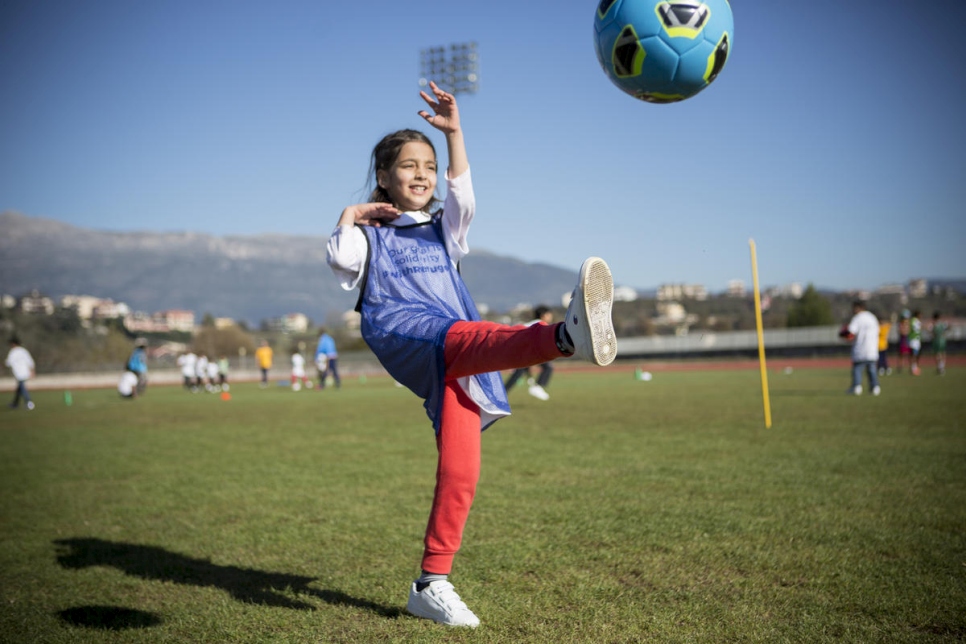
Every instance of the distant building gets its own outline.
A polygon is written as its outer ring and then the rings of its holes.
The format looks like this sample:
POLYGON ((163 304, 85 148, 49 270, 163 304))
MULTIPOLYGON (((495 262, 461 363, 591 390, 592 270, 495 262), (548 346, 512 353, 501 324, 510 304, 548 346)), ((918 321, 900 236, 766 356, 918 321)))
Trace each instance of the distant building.
POLYGON ((905 287, 901 284, 885 284, 875 290, 876 295, 905 295, 905 287))
POLYGON ((128 314, 124 319, 124 326, 128 331, 142 333, 163 333, 168 331, 167 327, 159 324, 147 313, 139 311, 135 311, 128 314))
POLYGON ((804 289, 800 283, 794 282, 786 285, 771 287, 764 292, 772 297, 788 297, 796 299, 800 299, 804 293, 804 289))
POLYGON ((155 321, 161 322, 167 326, 169 330, 178 331, 193 332, 195 325, 195 315, 193 311, 187 310, 179 310, 175 309, 158 312, 152 316, 155 321))
POLYGON ((95 319, 108 319, 123 318, 130 314, 130 309, 125 303, 116 303, 112 300, 108 299, 102 299, 92 309, 92 317, 95 319))
POLYGON ((532 320, 534 308, 532 305, 525 303, 518 303, 509 310, 508 313, 511 319, 524 320, 532 320))
POLYGON ((667 323, 675 324, 684 321, 687 316, 684 306, 676 302, 662 302, 657 304, 657 310, 661 320, 667 323))
POLYGON ((630 302, 638 299, 638 294, 635 288, 623 286, 617 286, 614 290, 614 300, 621 302, 630 302))
POLYGON ((657 299, 663 301, 675 301, 685 299, 691 299, 701 301, 706 300, 709 295, 705 286, 700 284, 665 284, 658 287, 657 299))
POLYGON ((274 330, 287 333, 303 333, 307 331, 309 326, 309 320, 307 316, 301 313, 291 313, 281 317, 270 320, 268 326, 274 330))
POLYGON ((911 298, 923 298, 927 296, 928 292, 928 283, 926 279, 919 278, 910 280, 908 284, 908 293, 911 298))
POLYGON ((60 305, 64 308, 73 308, 81 320, 90 321, 94 316, 94 309, 103 302, 102 298, 88 295, 66 295, 61 298, 60 305))
POLYGON ((16 305, 16 299, 11 295, 7 294, 3 294, 0 298, 0 305, 4 308, 13 309, 16 305))
POLYGON ((28 295, 22 296, 19 301, 19 308, 21 312, 29 314, 38 314, 49 315, 53 314, 55 307, 51 298, 41 295, 38 290, 34 290, 28 295))
POLYGON ((743 280, 739 279, 733 279, 728 281, 727 286, 726 294, 731 297, 744 297, 746 293, 745 284, 743 280))
POLYGON ((167 333, 173 331, 194 332, 195 315, 192 311, 180 310, 168 310, 149 314, 140 311, 130 312, 124 317, 124 325, 130 331, 144 333, 167 333))

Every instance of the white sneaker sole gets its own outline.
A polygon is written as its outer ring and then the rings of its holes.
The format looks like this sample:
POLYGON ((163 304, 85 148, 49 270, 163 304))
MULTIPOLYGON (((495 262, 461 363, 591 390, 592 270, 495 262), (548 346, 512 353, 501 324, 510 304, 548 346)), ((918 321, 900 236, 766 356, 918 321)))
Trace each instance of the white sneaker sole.
POLYGON ((575 355, 591 361, 600 366, 605 366, 613 362, 617 353, 617 346, 612 317, 613 291, 613 279, 609 267, 603 259, 591 257, 582 264, 578 284, 574 294, 575 304, 582 303, 581 314, 586 323, 582 328, 579 324, 577 317, 573 311, 568 311, 567 329, 575 345, 576 350, 575 355))

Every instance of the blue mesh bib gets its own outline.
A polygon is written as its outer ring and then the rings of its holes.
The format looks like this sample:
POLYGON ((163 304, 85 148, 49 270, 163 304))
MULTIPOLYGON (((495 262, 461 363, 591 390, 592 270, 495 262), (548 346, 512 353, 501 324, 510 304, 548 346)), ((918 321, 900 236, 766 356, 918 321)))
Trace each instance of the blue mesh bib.
MULTIPOLYGON (((369 245, 369 258, 361 284, 358 308, 361 314, 361 331, 365 341, 391 376, 423 399, 426 411, 438 434, 445 373, 444 348, 445 337, 452 324, 459 320, 479 320, 480 316, 461 278, 451 262, 442 239, 440 219, 438 215, 430 222, 406 226, 362 227, 369 245)), ((474 375, 467 393, 481 408, 495 413, 483 414, 485 426, 511 411, 499 372, 474 375)))

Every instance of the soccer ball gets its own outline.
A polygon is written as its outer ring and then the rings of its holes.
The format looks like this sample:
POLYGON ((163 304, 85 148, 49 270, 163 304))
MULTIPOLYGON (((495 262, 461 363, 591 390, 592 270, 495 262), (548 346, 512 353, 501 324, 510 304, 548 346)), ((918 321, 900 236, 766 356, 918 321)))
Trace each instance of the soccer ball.
POLYGON ((600 0, 595 17, 595 44, 598 60, 609 79, 623 91, 638 99, 653 103, 667 103, 680 101, 695 95, 714 81, 725 65, 733 43, 733 17, 728 0, 600 0))

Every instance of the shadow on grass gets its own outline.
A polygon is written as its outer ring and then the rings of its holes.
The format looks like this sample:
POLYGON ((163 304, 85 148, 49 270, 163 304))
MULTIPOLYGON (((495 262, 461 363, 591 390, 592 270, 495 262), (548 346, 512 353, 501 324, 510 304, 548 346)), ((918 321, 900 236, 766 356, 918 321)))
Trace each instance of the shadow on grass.
POLYGON ((208 560, 192 558, 157 547, 107 541, 94 538, 73 538, 53 541, 59 550, 56 561, 65 569, 80 569, 92 566, 110 566, 132 576, 148 580, 166 581, 185 585, 220 588, 237 600, 247 603, 302 610, 315 610, 315 606, 286 596, 287 592, 312 596, 332 605, 343 605, 363 609, 388 618, 394 618, 403 614, 400 609, 381 605, 371 601, 354 597, 335 590, 320 590, 309 587, 314 578, 282 573, 276 573, 238 567, 217 565, 208 560))
POLYGON ((58 615, 63 621, 74 626, 120 631, 124 629, 153 627, 162 623, 161 617, 153 613, 115 606, 81 606, 60 611, 58 615))

